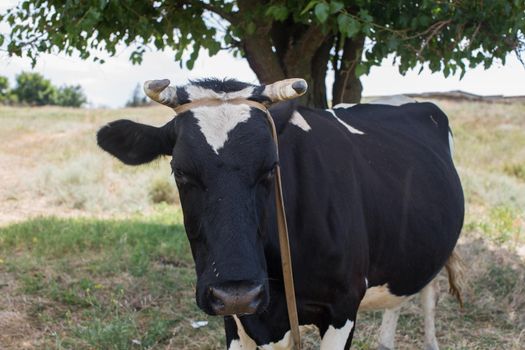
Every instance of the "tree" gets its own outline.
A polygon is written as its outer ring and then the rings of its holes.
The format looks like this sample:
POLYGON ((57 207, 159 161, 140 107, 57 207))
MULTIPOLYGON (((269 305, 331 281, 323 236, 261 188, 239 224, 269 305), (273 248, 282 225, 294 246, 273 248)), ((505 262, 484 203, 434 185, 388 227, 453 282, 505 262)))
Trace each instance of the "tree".
POLYGON ((85 95, 81 86, 79 85, 66 85, 59 88, 57 92, 56 104, 60 106, 72 107, 76 107, 76 108, 80 107, 88 101, 85 95))
POLYGON ((370 67, 381 64, 383 59, 393 54, 401 72, 418 67, 427 67, 432 71, 442 71, 445 76, 481 64, 488 68, 496 60, 505 61, 506 54, 515 51, 520 58, 525 48, 525 1, 453 0, 400 0, 394 1, 350 0, 217 0, 145 1, 123 0, 119 1, 23 0, 3 16, 12 27, 7 48, 10 53, 20 56, 24 54, 35 61, 39 53, 61 51, 71 55, 77 51, 84 60, 90 57, 99 62, 98 52, 105 51, 114 56, 118 44, 135 45, 129 59, 134 63, 140 63, 148 45, 160 50, 171 48, 176 51, 175 59, 191 69, 201 49, 206 49, 211 56, 224 49, 246 58, 262 84, 289 77, 303 77, 309 82, 310 92, 303 102, 320 107, 327 106, 325 79, 330 69, 334 71, 333 103, 358 101, 361 94, 360 76, 368 73, 370 67))
POLYGON ((10 88, 8 78, 4 76, 0 76, 0 104, 16 104, 18 101, 17 97, 10 88))
POLYGON ((7 77, 1 76, 0 77, 0 104, 4 104, 8 102, 9 91, 9 81, 7 77))
POLYGON ((126 107, 137 107, 147 105, 149 102, 143 91, 142 87, 138 82, 134 89, 130 100, 126 102, 126 107))
POLYGON ((57 93, 56 89, 47 78, 46 80, 40 73, 22 72, 16 76, 16 86, 13 90, 13 93, 18 97, 18 102, 27 104, 40 106, 45 105, 56 104, 57 93))

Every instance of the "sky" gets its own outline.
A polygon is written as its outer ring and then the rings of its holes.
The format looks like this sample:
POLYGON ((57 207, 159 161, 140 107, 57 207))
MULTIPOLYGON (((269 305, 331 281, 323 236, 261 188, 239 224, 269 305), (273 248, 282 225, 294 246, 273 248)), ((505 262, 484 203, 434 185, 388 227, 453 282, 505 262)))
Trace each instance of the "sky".
MULTIPOLYGON (((174 61, 175 53, 170 50, 163 52, 152 51, 145 53, 142 65, 132 65, 128 58, 133 49, 122 46, 117 51, 117 55, 113 57, 105 56, 106 63, 100 64, 61 54, 46 54, 39 57, 37 65, 32 69, 30 59, 7 56, 5 51, 0 50, 0 75, 7 76, 12 86, 16 75, 22 71, 35 71, 42 74, 57 86, 81 84, 92 107, 121 107, 129 100, 136 85, 150 79, 170 79, 173 85, 181 85, 187 83, 189 79, 212 77, 225 78, 232 78, 251 83, 257 83, 256 77, 244 59, 234 57, 226 51, 210 58, 203 49, 192 71, 180 67, 179 63, 174 61)), ((513 54, 509 54, 505 66, 498 62, 486 71, 481 67, 468 70, 463 79, 459 80, 459 74, 445 78, 442 73, 432 73, 427 69, 418 75, 418 70, 410 71, 404 76, 399 73, 391 58, 384 60, 381 66, 372 68, 368 76, 362 78, 364 96, 378 96, 395 94, 458 90, 484 95, 525 95, 525 69, 513 54)), ((0 0, 0 13, 15 5, 18 1, 10 0, 0 0)), ((5 24, 0 24, 0 32, 6 34, 10 28, 5 24)), ((328 94, 334 77, 327 77, 328 94)))

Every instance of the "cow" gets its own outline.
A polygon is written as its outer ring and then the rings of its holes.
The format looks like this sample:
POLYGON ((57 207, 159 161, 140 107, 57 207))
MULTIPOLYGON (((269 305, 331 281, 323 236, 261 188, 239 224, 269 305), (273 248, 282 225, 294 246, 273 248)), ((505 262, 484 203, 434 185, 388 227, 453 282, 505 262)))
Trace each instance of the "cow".
POLYGON ((100 129, 97 136, 99 146, 128 165, 145 164, 163 155, 171 156, 171 165, 180 196, 185 226, 195 264, 197 304, 206 314, 224 316, 227 349, 290 349, 293 345, 287 311, 279 251, 273 186, 277 164, 282 172, 283 194, 289 233, 299 324, 317 326, 321 337, 321 350, 343 350, 351 347, 358 308, 394 309, 429 285, 451 256, 463 225, 464 203, 462 188, 451 156, 448 118, 433 103, 409 103, 398 106, 367 104, 323 110, 298 105, 293 99, 305 93, 307 86, 303 79, 289 79, 266 85, 255 85, 232 80, 206 79, 192 82, 175 88, 165 79, 145 82, 145 93, 154 100, 180 112, 162 127, 155 127, 126 120, 113 121, 100 129), (278 135, 278 148, 272 137, 265 111, 254 106, 253 102, 267 106, 278 135))

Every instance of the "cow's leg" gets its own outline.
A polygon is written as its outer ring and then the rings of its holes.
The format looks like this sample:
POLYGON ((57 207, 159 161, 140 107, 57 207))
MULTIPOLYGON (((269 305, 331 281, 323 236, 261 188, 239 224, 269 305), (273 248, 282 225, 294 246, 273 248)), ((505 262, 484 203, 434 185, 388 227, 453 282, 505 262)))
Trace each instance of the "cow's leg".
POLYGON ((320 350, 342 350, 349 349, 353 333, 355 322, 355 316, 351 318, 353 318, 354 320, 347 319, 344 323, 339 325, 339 327, 330 325, 326 331, 323 335, 320 347, 320 350))
MULTIPOLYGON (((350 349, 354 333, 356 316, 360 298, 356 298, 355 296, 350 296, 340 305, 333 305, 330 317, 322 324, 318 326, 322 336, 320 350, 346 350, 350 349)), ((355 293, 361 297, 364 295, 364 289, 361 294, 355 293)))
POLYGON ((422 290, 421 295, 421 300, 424 316, 424 340, 425 338, 424 349, 427 350, 439 350, 435 332, 435 315, 436 295, 437 297, 436 291, 437 287, 435 281, 432 281, 422 290))
POLYGON ((383 314, 382 321, 380 329, 380 333, 379 344, 378 350, 393 350, 395 346, 395 334, 398 320, 400 313, 401 306, 390 309, 386 309, 383 314))

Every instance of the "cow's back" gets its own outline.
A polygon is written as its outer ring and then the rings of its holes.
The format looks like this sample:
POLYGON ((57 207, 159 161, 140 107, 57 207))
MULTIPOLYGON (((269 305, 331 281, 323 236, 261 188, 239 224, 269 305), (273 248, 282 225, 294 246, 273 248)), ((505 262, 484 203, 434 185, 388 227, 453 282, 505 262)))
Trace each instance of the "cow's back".
MULTIPOLYGON (((399 296, 416 293, 435 276, 444 264, 455 244, 463 222, 463 197, 460 183, 451 158, 448 143, 448 119, 434 104, 419 103, 395 107, 383 105, 359 105, 346 109, 335 109, 335 116, 329 112, 304 109, 298 109, 301 115, 311 128, 308 132, 291 126, 281 136, 281 161, 283 169, 284 185, 295 264, 311 267, 304 276, 305 286, 319 279, 335 279, 331 285, 341 278, 351 279, 363 270, 370 286, 388 284, 390 291, 399 296)), ((299 281, 303 272, 299 269, 299 281)))

